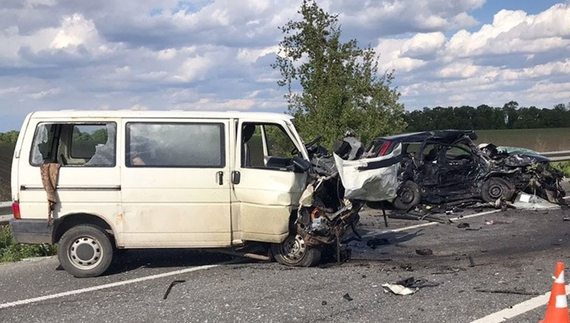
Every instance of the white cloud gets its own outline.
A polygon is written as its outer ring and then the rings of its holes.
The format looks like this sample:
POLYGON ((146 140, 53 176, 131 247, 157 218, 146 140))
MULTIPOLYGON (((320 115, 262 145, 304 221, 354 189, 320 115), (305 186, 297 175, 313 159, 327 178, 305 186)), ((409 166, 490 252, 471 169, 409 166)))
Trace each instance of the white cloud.
POLYGON ((40 100, 48 97, 52 97, 57 95, 61 93, 61 90, 58 86, 57 88, 53 88, 35 93, 33 93, 29 96, 32 98, 36 100, 40 100))
MULTIPOLYGON (((298 19, 297 9, 301 1, 287 2, 275 0, 214 1, 142 0, 138 1, 12 0, 0 4, 0 93, 3 101, 2 114, 23 114, 34 109, 54 109, 77 108, 108 109, 122 108, 147 109, 285 110, 284 90, 275 84, 281 75, 269 65, 274 61, 282 35, 278 28, 291 19, 298 19)), ((384 0, 355 2, 351 0, 316 0, 328 12, 338 14, 344 38, 356 38, 361 46, 371 45, 380 54, 379 71, 395 70, 395 83, 402 94, 401 100, 410 108, 454 104, 503 104, 510 99, 525 105, 550 106, 556 103, 570 101, 567 81, 570 77, 570 2, 561 3, 536 14, 529 14, 522 10, 503 10, 495 12, 490 24, 480 25, 474 17, 474 10, 483 7, 486 0, 384 0)))

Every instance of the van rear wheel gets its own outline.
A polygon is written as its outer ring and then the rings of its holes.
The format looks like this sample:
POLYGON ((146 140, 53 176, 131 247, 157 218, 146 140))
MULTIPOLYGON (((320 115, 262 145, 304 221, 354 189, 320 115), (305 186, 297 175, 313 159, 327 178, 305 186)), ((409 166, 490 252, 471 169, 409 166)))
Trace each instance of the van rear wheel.
POLYGON ((60 263, 65 270, 77 278, 94 277, 101 275, 108 269, 112 262, 114 249, 109 235, 98 226, 90 225, 78 225, 65 232, 59 241, 58 256, 60 263))
POLYGON ((321 252, 320 248, 307 245, 307 244, 303 237, 299 234, 291 234, 281 244, 272 244, 271 249, 276 261, 284 265, 303 267, 308 267, 316 265, 320 260, 321 256, 321 252))

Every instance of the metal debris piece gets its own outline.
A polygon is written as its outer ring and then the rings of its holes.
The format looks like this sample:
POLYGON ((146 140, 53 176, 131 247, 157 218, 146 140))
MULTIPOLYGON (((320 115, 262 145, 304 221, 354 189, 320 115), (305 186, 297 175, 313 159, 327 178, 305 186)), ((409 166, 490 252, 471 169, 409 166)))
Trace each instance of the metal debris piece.
POLYGON ((187 282, 184 280, 173 280, 169 285, 164 295, 163 294, 163 299, 167 299, 168 296, 173 286, 177 284, 187 282))
POLYGON ((388 284, 383 284, 382 287, 383 287, 385 292, 391 292, 397 295, 401 295, 404 296, 413 294, 419 290, 419 288, 415 288, 413 289, 400 285, 394 284, 390 284, 386 283, 388 284))
POLYGON ((354 299, 347 293, 343 295, 343 298, 348 301, 352 301, 354 299))
POLYGON ((528 292, 524 290, 500 290, 480 289, 476 289, 474 290, 478 292, 493 293, 509 294, 528 295, 532 295, 532 296, 536 295, 540 295, 540 293, 534 292, 528 292))
POLYGON ((475 266, 475 262, 473 257, 470 255, 468 255, 468 258, 470 263, 469 267, 473 267, 475 266))
POLYGON ((383 245, 387 245, 391 244, 390 241, 384 238, 374 238, 367 241, 367 246, 373 249, 374 249, 378 246, 383 245))
POLYGON ((423 249, 416 249, 416 254, 424 256, 431 255, 433 255, 433 251, 431 249, 427 248, 423 249))

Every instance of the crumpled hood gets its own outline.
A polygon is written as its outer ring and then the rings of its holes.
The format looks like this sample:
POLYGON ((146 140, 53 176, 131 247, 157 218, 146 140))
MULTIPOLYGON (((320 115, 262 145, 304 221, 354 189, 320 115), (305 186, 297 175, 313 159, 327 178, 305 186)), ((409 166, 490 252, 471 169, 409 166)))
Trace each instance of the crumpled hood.
POLYGON ((548 158, 540 155, 526 154, 520 154, 514 153, 516 154, 510 154, 504 159, 504 163, 506 166, 513 167, 530 166, 536 163, 548 163, 551 161, 548 158))

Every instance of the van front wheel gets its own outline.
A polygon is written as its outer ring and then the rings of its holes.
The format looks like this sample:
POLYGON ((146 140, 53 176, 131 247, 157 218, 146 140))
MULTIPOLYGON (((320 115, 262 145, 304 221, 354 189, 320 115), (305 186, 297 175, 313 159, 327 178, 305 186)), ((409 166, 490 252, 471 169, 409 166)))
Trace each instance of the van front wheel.
POLYGON ((299 234, 292 234, 285 239, 281 244, 272 244, 271 249, 276 261, 284 265, 303 267, 308 267, 316 265, 320 261, 321 255, 321 251, 318 247, 308 246, 303 237, 299 234))
POLYGON ((97 226, 91 225, 78 225, 65 232, 59 241, 58 256, 60 263, 65 270, 77 278, 94 277, 101 275, 108 269, 113 259, 113 247, 109 235, 97 226))

